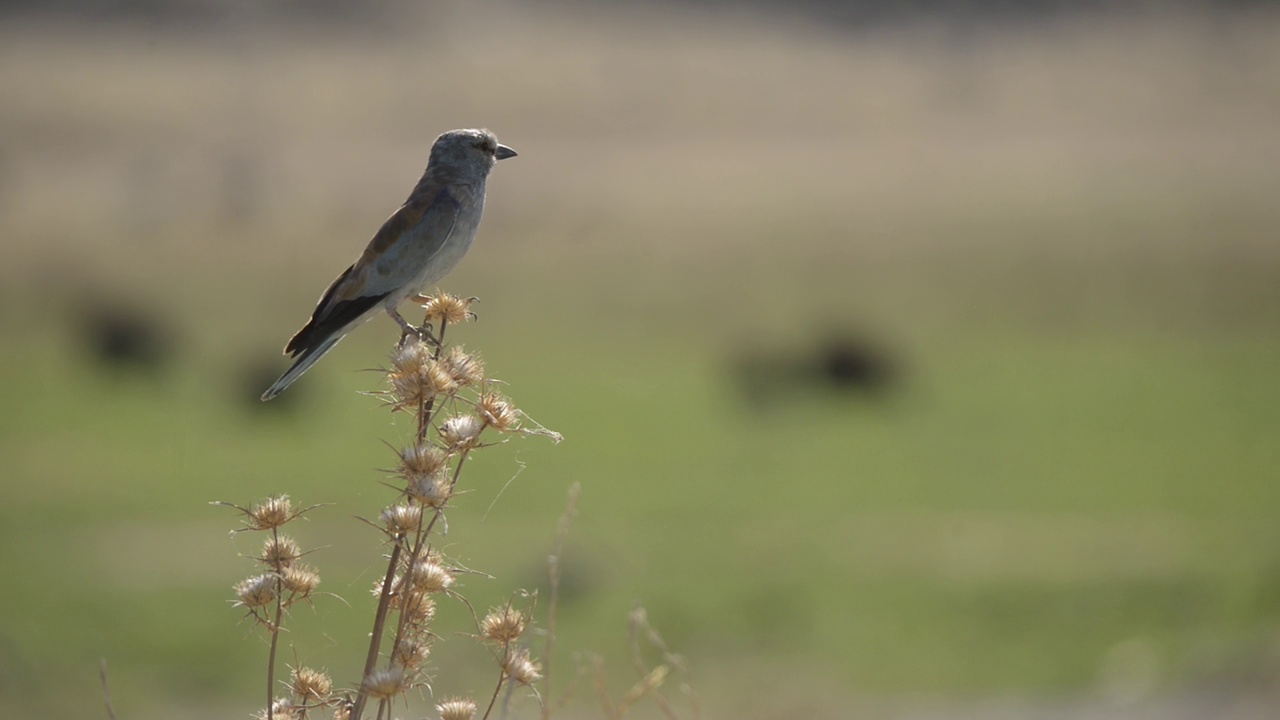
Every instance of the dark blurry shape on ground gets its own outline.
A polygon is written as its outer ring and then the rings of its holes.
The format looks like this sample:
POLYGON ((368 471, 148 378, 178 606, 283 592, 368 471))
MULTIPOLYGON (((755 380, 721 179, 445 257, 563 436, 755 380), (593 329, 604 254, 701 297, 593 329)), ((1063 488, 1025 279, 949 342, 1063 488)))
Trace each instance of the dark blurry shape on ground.
POLYGON ((152 376, 159 374, 173 359, 176 343, 172 334, 161 319, 143 310, 122 305, 100 304, 85 304, 91 308, 79 321, 81 342, 87 345, 88 354, 100 365, 118 368, 131 368, 152 376))
MULTIPOLYGON (((608 582, 609 568, 608 563, 601 560, 589 550, 574 547, 575 539, 571 532, 567 541, 567 548, 560 558, 561 572, 558 601, 562 609, 580 605, 607 592, 605 588, 608 582)), ((536 588, 542 599, 549 596, 547 557, 543 555, 531 554, 526 565, 521 569, 517 585, 526 588, 536 588)))
POLYGON ((830 333, 823 340, 809 347, 772 347, 758 346, 738 353, 732 360, 732 372, 739 394, 756 405, 773 404, 785 400, 805 400, 819 398, 878 401, 897 386, 901 377, 901 366, 894 354, 881 342, 861 333, 830 333))

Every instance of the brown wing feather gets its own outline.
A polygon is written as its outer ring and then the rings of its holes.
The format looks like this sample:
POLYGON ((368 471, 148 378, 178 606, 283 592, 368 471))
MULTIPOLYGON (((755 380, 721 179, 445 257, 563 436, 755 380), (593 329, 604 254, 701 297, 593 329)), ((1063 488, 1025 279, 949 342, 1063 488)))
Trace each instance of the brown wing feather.
POLYGON ((331 334, 362 315, 388 296, 390 292, 367 295, 354 295, 368 285, 362 282, 359 287, 343 285, 357 270, 372 267, 379 257, 385 252, 422 218, 425 208, 421 201, 414 202, 420 188, 415 188, 409 199, 383 223, 358 260, 335 279, 320 299, 309 321, 290 339, 283 352, 293 357, 322 342, 331 334))
POLYGON ((388 218, 370 241, 357 264, 363 264, 374 260, 399 240, 403 234, 411 229, 422 219, 425 209, 420 203, 414 202, 415 198, 412 194, 409 199, 388 218))
POLYGON ((355 267, 354 263, 338 276, 325 292, 308 322, 290 340, 284 350, 284 354, 294 357, 325 340, 331 334, 362 315, 386 297, 389 293, 356 297, 349 300, 337 300, 336 297, 344 280, 348 278, 355 267))

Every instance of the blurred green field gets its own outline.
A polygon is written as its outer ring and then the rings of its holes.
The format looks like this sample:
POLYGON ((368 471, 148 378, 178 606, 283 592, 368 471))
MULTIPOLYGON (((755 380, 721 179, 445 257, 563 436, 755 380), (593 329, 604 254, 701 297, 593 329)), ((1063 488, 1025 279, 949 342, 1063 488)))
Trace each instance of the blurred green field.
MULTIPOLYGON (((352 516, 373 517, 391 495, 379 482, 408 426, 362 396, 396 333, 388 321, 365 326, 300 382, 290 405, 262 408, 247 377, 267 361, 419 174, 431 137, 447 127, 487 124, 522 155, 497 169, 478 246, 444 287, 481 298, 480 321, 455 336, 480 352, 520 406, 566 440, 521 439, 481 456, 466 475, 473 490, 450 515, 449 552, 497 579, 467 579, 464 592, 478 608, 539 583, 568 486, 584 485, 570 545, 558 670, 567 674, 576 649, 624 662, 626 613, 638 599, 670 643, 690 659, 709 717, 845 716, 850 706, 896 698, 1095 697, 1128 703, 1196 687, 1274 689, 1280 664, 1280 211, 1279 16, 1090 19, 960 38, 934 27, 848 37, 745 19, 599 16, 493 7, 437 25, 413 22, 379 35, 299 28, 281 37, 242 28, 207 34, 17 25, 0 29, 0 129, 7 141, 0 173, 0 329, 0 452, 9 464, 0 511, 0 709, 9 716, 82 717, 98 712, 97 658, 108 658, 116 710, 126 717, 247 715, 256 705, 266 647, 228 602, 258 542, 228 535, 236 517, 207 501, 250 502, 275 491, 323 504, 298 531, 332 594, 294 617, 297 656, 348 682, 356 675, 380 553, 375 533, 352 516), (876 399, 812 387, 783 372, 743 379, 735 369, 757 357, 795 368, 831 337, 867 337, 895 363, 895 381, 876 399), (171 359, 154 372, 102 366, 89 352, 86 312, 141 307, 171 334, 171 359), (451 40, 482 25, 489 30, 479 49, 451 40)), ((443 644, 436 689, 452 693, 481 658, 448 659, 443 644)), ((442 616, 462 630, 461 607, 442 616)))

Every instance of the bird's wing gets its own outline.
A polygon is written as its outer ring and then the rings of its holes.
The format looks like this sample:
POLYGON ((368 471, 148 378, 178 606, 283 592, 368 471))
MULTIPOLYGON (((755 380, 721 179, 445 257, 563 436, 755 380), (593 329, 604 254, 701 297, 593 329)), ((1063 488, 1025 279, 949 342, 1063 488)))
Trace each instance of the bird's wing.
POLYGON ((370 290, 396 290, 415 280, 445 246, 455 227, 461 210, 460 204, 446 188, 428 188, 415 192, 375 235, 357 263, 370 267, 370 290))
POLYGON ((359 259, 336 278, 321 297, 308 323, 293 336, 285 348, 285 354, 295 356, 323 342, 335 333, 343 333, 382 301, 412 281, 445 244, 456 222, 459 206, 447 190, 441 189, 433 195, 420 198, 416 193, 384 222, 359 259))

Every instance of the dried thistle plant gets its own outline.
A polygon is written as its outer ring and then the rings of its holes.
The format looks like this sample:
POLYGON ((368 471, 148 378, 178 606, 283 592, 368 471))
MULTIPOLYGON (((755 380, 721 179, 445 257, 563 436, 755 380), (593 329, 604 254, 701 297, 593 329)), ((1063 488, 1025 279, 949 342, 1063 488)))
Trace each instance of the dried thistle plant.
MULTIPOLYGON (((607 686, 604 660, 598 657, 593 658, 591 672, 597 699, 604 714, 610 720, 620 720, 646 697, 653 702, 667 720, 679 720, 681 715, 663 689, 674 674, 678 678, 688 673, 684 658, 671 652, 658 632, 649 622, 647 613, 642 606, 636 605, 629 616, 629 637, 632 663, 637 679, 621 697, 615 700, 607 686), (645 657, 645 643, 659 653, 660 662, 651 668, 645 657)), ((680 680, 676 688, 685 698, 695 719, 702 717, 699 698, 687 681, 680 680)))
POLYGON ((280 529, 315 506, 295 511, 287 494, 270 497, 250 507, 244 507, 229 503, 215 503, 233 508, 243 515, 243 526, 232 532, 269 532, 258 557, 253 558, 263 572, 251 575, 234 586, 235 606, 244 608, 247 616, 266 631, 270 638, 267 672, 267 706, 259 715, 267 720, 305 718, 309 709, 327 704, 332 683, 322 673, 308 669, 294 672, 293 697, 275 698, 275 674, 278 645, 286 612, 297 603, 309 601, 321 579, 316 568, 298 563, 305 553, 294 540, 280 529), (298 696, 299 677, 306 678, 306 693, 298 696))
MULTIPOLYGON (((481 357, 445 342, 449 326, 474 319, 471 300, 440 292, 418 298, 426 314, 419 338, 407 335, 391 355, 389 368, 385 371, 386 389, 378 393, 392 411, 412 414, 417 424, 410 445, 400 450, 395 474, 401 494, 380 513, 378 526, 391 546, 386 572, 375 589, 379 599, 361 681, 352 704, 351 718, 360 718, 371 699, 378 702, 377 717, 389 715, 391 702, 416 687, 427 685, 429 679, 422 667, 436 637, 431 631, 438 596, 458 597, 453 589, 459 569, 450 566, 433 543, 435 533, 457 489, 465 465, 475 452, 504 441, 503 436, 520 433, 546 435, 558 441, 560 436, 531 422, 511 401, 493 392, 481 357)), ((454 716, 462 715, 465 705, 441 704, 454 716)), ((534 666, 531 660, 519 668, 524 678, 534 666)), ((499 687, 510 674, 504 672, 499 687)))
MULTIPOLYGON (((456 601, 468 607, 475 619, 475 639, 491 651, 497 675, 483 712, 471 697, 446 697, 435 706, 440 720, 490 720, 499 696, 523 688, 540 702, 543 720, 567 702, 583 671, 555 706, 543 701, 550 688, 550 667, 561 573, 560 558, 580 488, 573 486, 548 564, 550 597, 542 660, 534 656, 529 637, 538 595, 521 593, 479 618, 460 592, 459 576, 475 572, 451 563, 439 547, 445 515, 458 490, 464 468, 475 453, 519 434, 547 436, 558 442, 561 436, 535 423, 494 386, 481 357, 445 340, 449 326, 474 319, 470 300, 439 292, 418 298, 426 313, 418 333, 407 332, 391 353, 383 389, 373 392, 391 412, 412 415, 414 430, 403 448, 398 448, 390 486, 398 492, 369 524, 379 531, 388 547, 386 569, 371 590, 378 600, 359 681, 351 689, 337 689, 327 673, 303 666, 292 669, 284 693, 276 697, 276 658, 280 633, 291 606, 311 600, 321 579, 317 569, 301 562, 306 553, 282 528, 311 508, 296 511, 287 496, 274 496, 248 508, 221 502, 243 514, 242 526, 234 532, 262 532, 268 534, 254 558, 259 569, 234 587, 236 605, 269 635, 266 706, 257 716, 269 720, 304 720, 323 710, 336 720, 361 720, 367 708, 376 720, 391 719, 394 704, 419 687, 431 692, 430 656, 441 635, 433 632, 438 603, 456 601)), ((642 698, 651 698, 670 719, 676 716, 661 689, 672 670, 682 671, 679 659, 668 652, 639 609, 631 616, 633 660, 641 679, 617 701, 610 700, 598 665, 595 681, 607 715, 619 719, 642 698), (662 649, 662 662, 649 669, 639 653, 641 638, 662 649)))
MULTIPOLYGON (((461 346, 446 344, 446 332, 451 326, 474 319, 471 300, 439 292, 417 298, 426 314, 418 333, 406 332, 391 354, 383 389, 373 392, 394 413, 409 413, 416 423, 410 440, 398 451, 392 485, 398 492, 369 524, 378 529, 389 546, 386 570, 372 590, 378 599, 360 681, 347 693, 336 691, 328 675, 308 668, 294 669, 285 696, 275 697, 275 668, 279 637, 289 608, 312 597, 320 578, 316 568, 300 563, 305 553, 281 528, 300 515, 286 496, 275 496, 249 508, 224 503, 244 514, 239 530, 269 533, 256 558, 260 570, 235 586, 236 604, 271 636, 267 675, 268 703, 259 715, 267 720, 305 718, 322 707, 341 720, 359 720, 369 706, 378 719, 391 717, 392 704, 416 688, 431 688, 427 663, 438 635, 431 630, 440 598, 454 598, 471 608, 456 590, 458 576, 468 570, 451 565, 436 545, 446 511, 457 491, 464 467, 474 453, 517 434, 543 435, 558 441, 560 436, 531 421, 511 400, 495 391, 482 359, 461 346)), ((509 605, 477 624, 477 637, 494 647, 499 673, 492 697, 510 683, 529 685, 539 678, 539 665, 526 648, 517 646, 528 625, 528 612, 509 605)), ((478 713, 475 701, 455 698, 441 702, 436 708, 444 720, 470 720, 478 713)), ((494 706, 492 700, 480 720, 485 720, 494 706)))

